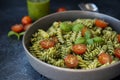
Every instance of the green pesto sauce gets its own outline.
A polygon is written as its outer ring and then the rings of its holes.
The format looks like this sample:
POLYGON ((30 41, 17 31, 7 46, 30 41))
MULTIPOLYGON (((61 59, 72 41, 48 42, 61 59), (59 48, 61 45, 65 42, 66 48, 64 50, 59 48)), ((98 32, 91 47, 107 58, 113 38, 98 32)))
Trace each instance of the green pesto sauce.
POLYGON ((36 20, 48 14, 49 14, 50 8, 50 0, 27 0, 28 14, 33 20, 36 20))

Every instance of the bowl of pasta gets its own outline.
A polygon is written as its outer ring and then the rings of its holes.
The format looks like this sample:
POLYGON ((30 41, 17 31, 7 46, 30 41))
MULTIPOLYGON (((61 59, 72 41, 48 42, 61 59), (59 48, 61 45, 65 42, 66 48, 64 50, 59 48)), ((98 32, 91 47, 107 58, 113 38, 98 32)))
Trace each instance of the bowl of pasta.
POLYGON ((85 11, 80 11, 74 10, 72 11, 67 11, 58 13, 54 13, 41 18, 33 23, 29 29, 28 29, 23 37, 23 45, 26 52, 26 54, 30 63, 35 70, 46 77, 53 80, 105 80, 109 80, 119 75, 120 75, 120 33, 119 35, 120 29, 120 21, 117 19, 107 15, 100 13, 85 11))

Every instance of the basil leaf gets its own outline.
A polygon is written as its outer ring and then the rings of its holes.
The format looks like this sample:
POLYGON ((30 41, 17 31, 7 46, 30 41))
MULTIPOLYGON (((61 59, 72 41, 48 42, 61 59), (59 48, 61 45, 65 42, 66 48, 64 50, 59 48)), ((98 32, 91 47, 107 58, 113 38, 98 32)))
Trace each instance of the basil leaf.
POLYGON ((93 44, 94 43, 93 39, 87 39, 86 42, 87 40, 87 44, 93 44))
POLYGON ((82 24, 77 24, 72 27, 72 31, 78 32, 85 26, 82 24))
POLYGON ((64 31, 68 32, 72 30, 72 24, 70 24, 67 22, 62 22, 60 25, 60 29, 64 31))
POLYGON ((85 33, 85 37, 86 39, 90 39, 91 35, 91 33, 88 29, 85 33))
POLYGON ((93 38, 94 42, 102 42, 104 40, 100 37, 95 37, 93 38))
POLYGON ((19 41, 20 37, 19 33, 17 33, 13 31, 9 31, 8 33, 8 37, 13 36, 15 35, 18 39, 19 41))
POLYGON ((81 38, 77 38, 74 43, 77 44, 84 44, 85 42, 85 38, 83 37, 79 37, 81 38))

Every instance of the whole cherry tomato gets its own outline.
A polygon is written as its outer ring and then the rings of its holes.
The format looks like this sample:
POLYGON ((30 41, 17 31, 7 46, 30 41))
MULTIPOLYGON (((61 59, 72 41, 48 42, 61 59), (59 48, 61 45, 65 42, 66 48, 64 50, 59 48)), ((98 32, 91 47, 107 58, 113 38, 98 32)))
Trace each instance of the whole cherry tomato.
POLYGON ((120 60, 120 48, 116 48, 114 51, 115 56, 119 58, 120 60))
POLYGON ((24 26, 24 31, 28 30, 30 28, 31 24, 28 24, 24 26))
POLYGON ((66 8, 62 7, 61 7, 57 9, 57 12, 62 12, 68 10, 66 8))
POLYGON ((13 31, 19 33, 23 31, 23 25, 21 24, 16 24, 12 26, 11 29, 13 31))
POLYGON ((119 33, 117 37, 119 42, 120 42, 120 35, 119 33))
POLYGON ((27 25, 32 23, 32 19, 28 16, 24 16, 21 21, 23 25, 27 25))
POLYGON ((77 54, 82 54, 80 55, 84 54, 87 49, 86 45, 82 44, 76 44, 72 46, 72 51, 77 54))
POLYGON ((64 58, 65 64, 68 68, 74 68, 78 66, 78 61, 77 57, 71 54, 68 55, 64 58))
POLYGON ((112 62, 112 58, 109 54, 103 53, 101 53, 98 57, 98 61, 102 64, 111 63, 112 62))
POLYGON ((42 40, 40 43, 41 47, 45 49, 47 49, 53 47, 54 47, 55 43, 54 41, 50 40, 42 40))
POLYGON ((95 22, 95 24, 97 27, 104 28, 108 26, 108 23, 102 20, 98 19, 96 19, 95 22))

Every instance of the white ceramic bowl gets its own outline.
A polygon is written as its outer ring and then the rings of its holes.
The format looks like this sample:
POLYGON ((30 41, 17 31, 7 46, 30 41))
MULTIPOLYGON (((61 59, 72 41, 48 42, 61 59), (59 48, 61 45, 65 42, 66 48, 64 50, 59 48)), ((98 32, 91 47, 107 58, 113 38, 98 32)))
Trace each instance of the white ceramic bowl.
POLYGON ((51 65, 44 62, 38 59, 32 55, 31 54, 28 49, 30 45, 30 38, 31 38, 33 33, 34 33, 39 29, 41 28, 47 30, 50 25, 55 21, 60 21, 69 20, 73 21, 78 18, 96 18, 103 19, 108 22, 109 22, 113 29, 117 31, 118 32, 120 32, 120 22, 119 20, 104 14, 97 13, 93 12, 81 11, 68 11, 64 12, 51 14, 42 18, 41 18, 32 24, 31 26, 26 32, 23 38, 23 45, 26 52, 26 54, 30 63, 35 70, 41 74, 53 80, 109 80, 119 75, 120 75, 120 62, 113 64, 107 67, 102 68, 98 68, 90 70, 86 70, 76 69, 78 70, 72 69, 62 68, 51 65))

